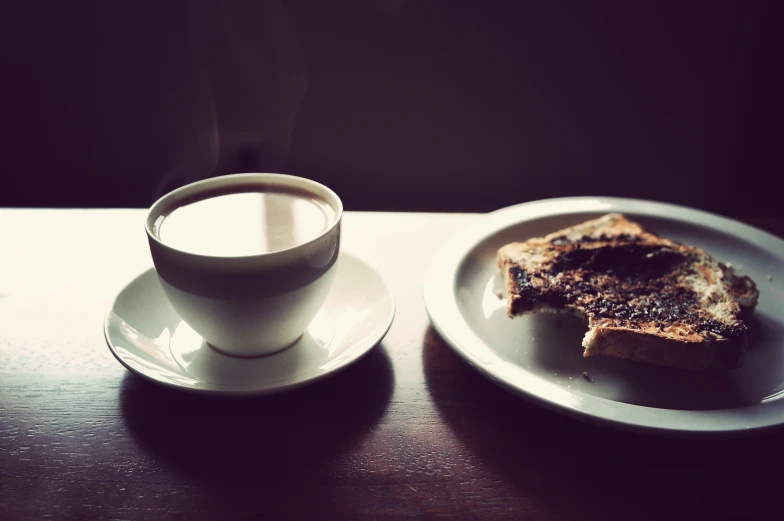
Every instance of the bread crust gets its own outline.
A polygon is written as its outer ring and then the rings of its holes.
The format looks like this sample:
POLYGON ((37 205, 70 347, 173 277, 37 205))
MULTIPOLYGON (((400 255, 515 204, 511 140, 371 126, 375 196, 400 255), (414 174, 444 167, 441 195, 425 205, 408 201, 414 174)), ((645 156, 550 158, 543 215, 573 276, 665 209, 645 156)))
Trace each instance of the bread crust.
POLYGON ((553 233, 544 237, 505 245, 498 250, 497 261, 505 280, 508 315, 513 317, 545 310, 574 313, 586 318, 589 329, 583 341, 584 356, 603 355, 686 369, 702 369, 712 366, 732 368, 741 365, 746 346, 746 326, 740 318, 741 311, 753 311, 758 299, 758 292, 753 281, 734 272, 731 267, 717 261, 703 250, 660 237, 647 231, 621 214, 613 213, 553 233))

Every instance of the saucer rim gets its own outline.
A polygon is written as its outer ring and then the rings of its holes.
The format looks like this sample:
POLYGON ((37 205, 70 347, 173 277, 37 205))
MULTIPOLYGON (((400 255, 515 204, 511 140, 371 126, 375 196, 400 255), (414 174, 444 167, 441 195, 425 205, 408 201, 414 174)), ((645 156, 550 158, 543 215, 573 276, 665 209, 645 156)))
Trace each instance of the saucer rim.
MULTIPOLYGON (((378 334, 374 336, 375 340, 367 342, 367 345, 357 349, 355 353, 337 367, 300 380, 294 377, 278 381, 272 387, 262 388, 205 382, 201 383, 211 387, 207 388, 181 385, 155 375, 146 374, 128 364, 117 351, 117 347, 112 342, 109 337, 110 321, 119 295, 134 280, 150 272, 155 272, 155 268, 151 267, 135 276, 119 290, 103 320, 103 329, 104 339, 110 351, 117 361, 131 373, 143 379, 168 388, 193 394, 241 397, 262 396, 274 395, 294 390, 314 384, 326 378, 337 374, 357 362, 375 348, 381 344, 391 328, 395 318, 397 309, 397 302, 393 291, 386 279, 370 264, 357 256, 347 253, 341 252, 338 261, 345 256, 363 264, 378 276, 390 299, 391 311, 384 327, 378 328, 378 334), (294 383, 285 383, 294 380, 294 383)), ((271 359, 290 349, 295 348, 298 341, 288 348, 261 358, 271 359)), ((223 356, 230 356, 225 354, 219 353, 223 356)))

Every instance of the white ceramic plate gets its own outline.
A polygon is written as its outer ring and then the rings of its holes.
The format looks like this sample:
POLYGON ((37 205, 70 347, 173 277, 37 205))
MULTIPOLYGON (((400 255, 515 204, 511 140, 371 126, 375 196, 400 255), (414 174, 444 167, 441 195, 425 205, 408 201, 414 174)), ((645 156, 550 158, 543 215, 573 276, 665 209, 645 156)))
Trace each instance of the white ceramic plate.
POLYGON ((587 197, 554 199, 522 204, 489 214, 475 227, 460 234, 437 253, 427 273, 424 286, 425 305, 435 329, 473 367, 511 391, 572 416, 627 428, 682 434, 734 433, 777 426, 784 423, 784 320, 784 242, 768 233, 720 216, 675 205, 628 199, 587 197), (582 358, 581 340, 586 328, 578 319, 545 314, 509 319, 505 313, 505 298, 497 296, 504 286, 494 258, 498 248, 507 243, 537 237, 609 212, 621 212, 662 236, 703 248, 721 261, 729 262, 742 274, 750 275, 760 290, 759 304, 749 321, 750 347, 743 367, 733 371, 710 370, 702 372, 678 370, 605 357, 582 358), (592 381, 586 381, 581 375, 587 371, 592 381))
POLYGON ((347 254, 341 254, 333 287, 323 307, 301 339, 295 345, 275 354, 254 358, 238 358, 225 355, 214 350, 178 316, 165 297, 154 269, 148 270, 129 283, 119 294, 105 320, 104 331, 109 348, 117 359, 132 372, 158 383, 190 391, 214 394, 259 395, 280 392, 315 382, 353 363, 383 339, 392 324, 395 310, 394 298, 391 291, 378 273, 362 261, 347 254))

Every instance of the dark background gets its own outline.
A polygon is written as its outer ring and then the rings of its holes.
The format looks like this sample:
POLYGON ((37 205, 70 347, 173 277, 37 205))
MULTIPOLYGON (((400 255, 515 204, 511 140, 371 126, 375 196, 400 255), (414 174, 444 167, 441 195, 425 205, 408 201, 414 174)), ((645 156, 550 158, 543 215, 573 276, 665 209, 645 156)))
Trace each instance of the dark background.
POLYGON ((355 1, 323 8, 303 2, 167 2, 30 2, 5 5, 0 20, 0 106, 2 137, 0 206, 147 206, 165 191, 195 179, 241 171, 283 171, 316 179, 339 191, 348 209, 483 211, 533 199, 572 195, 632 196, 682 203, 730 215, 780 215, 778 181, 782 168, 782 1, 646 2, 497 2, 355 1))

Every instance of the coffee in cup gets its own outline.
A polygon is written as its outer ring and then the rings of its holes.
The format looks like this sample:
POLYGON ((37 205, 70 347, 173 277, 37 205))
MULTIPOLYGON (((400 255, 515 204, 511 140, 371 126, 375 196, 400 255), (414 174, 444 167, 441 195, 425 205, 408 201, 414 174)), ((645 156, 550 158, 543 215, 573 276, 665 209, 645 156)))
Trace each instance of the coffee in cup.
POLYGON ((153 232, 165 244, 175 249, 196 254, 216 256, 246 256, 266 254, 299 246, 325 233, 335 220, 335 211, 328 202, 312 193, 273 185, 266 186, 249 184, 203 193, 197 198, 164 210, 155 223, 153 232))

